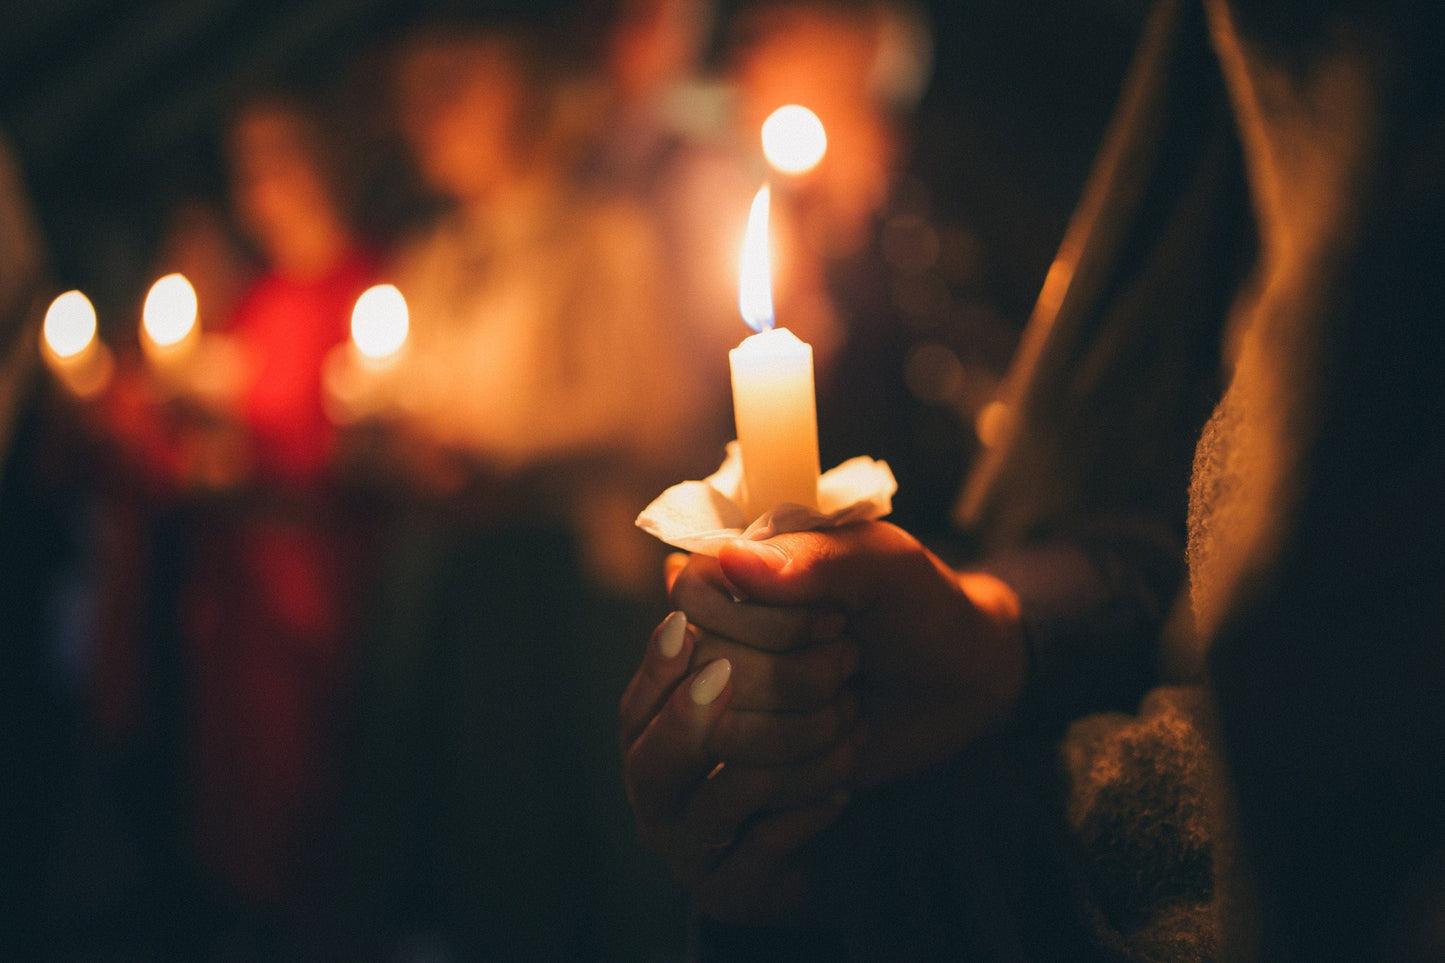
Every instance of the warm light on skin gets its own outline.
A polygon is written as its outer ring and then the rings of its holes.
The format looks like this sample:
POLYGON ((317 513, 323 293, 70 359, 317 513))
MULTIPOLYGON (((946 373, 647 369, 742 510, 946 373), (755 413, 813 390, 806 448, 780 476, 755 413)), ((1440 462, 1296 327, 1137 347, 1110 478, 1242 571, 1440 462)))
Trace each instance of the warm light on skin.
POLYGON ((48 348, 60 359, 69 359, 79 355, 95 340, 97 329, 96 313, 89 299, 78 290, 72 290, 57 297, 48 308, 43 324, 43 337, 48 348))
POLYGON ((182 274, 174 273, 160 278, 150 289, 143 308, 143 327, 146 335, 156 346, 167 347, 180 344, 190 334, 197 322, 198 310, 197 296, 191 284, 182 274))
POLYGON ((352 315, 351 328, 352 338, 359 352, 368 359, 375 361, 384 360, 397 353, 405 344, 409 331, 409 313, 405 298, 394 285, 384 284, 369 288, 358 298, 352 315))
POLYGON ((772 296, 769 224, 770 190, 766 185, 759 190, 752 203, 742 251, 739 290, 739 306, 742 317, 754 331, 760 332, 774 326, 774 313, 772 296))
POLYGON ((826 132, 818 116, 806 107, 794 104, 780 107, 767 117, 762 126, 762 147, 768 162, 777 170, 790 174, 801 174, 815 167, 825 154, 827 146, 826 132))

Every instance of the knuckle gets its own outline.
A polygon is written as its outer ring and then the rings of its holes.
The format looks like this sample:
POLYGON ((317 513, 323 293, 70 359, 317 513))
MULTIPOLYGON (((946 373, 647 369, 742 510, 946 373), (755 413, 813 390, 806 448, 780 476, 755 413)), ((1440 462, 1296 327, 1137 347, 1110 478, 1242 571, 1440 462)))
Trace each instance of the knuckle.
POLYGON ((695 608, 705 608, 709 602, 715 602, 724 596, 723 580, 716 560, 709 557, 695 556, 674 582, 671 595, 674 606, 688 613, 690 618, 695 608))
POLYGON ((796 660, 785 675, 781 673, 778 680, 780 693, 798 708, 815 708, 824 703, 836 687, 834 680, 838 670, 832 666, 833 659, 821 653, 796 660))
POLYGON ((695 599, 705 584, 696 564, 689 564, 679 575, 673 584, 670 594, 671 601, 674 607, 687 613, 689 606, 689 600, 695 599))
POLYGON ((776 648, 780 651, 795 650, 808 644, 812 639, 814 618, 811 610, 800 609, 789 611, 776 611, 773 632, 776 648))
POLYGON ((692 659, 692 665, 700 666, 721 657, 735 658, 736 654, 726 641, 710 632, 703 631, 699 633, 694 644, 692 659))

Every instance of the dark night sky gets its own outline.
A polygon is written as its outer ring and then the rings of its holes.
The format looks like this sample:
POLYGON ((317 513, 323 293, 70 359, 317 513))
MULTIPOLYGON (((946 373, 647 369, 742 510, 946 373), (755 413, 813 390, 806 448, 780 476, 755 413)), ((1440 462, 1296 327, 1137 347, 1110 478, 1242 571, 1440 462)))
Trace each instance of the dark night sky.
MULTIPOLYGON (((437 4, 375 0, 2 0, 8 11, 0 15, 0 124, 20 155, 62 285, 90 285, 99 303, 136 297, 127 285, 141 284, 161 219, 171 200, 187 193, 217 192, 221 181, 214 140, 227 106, 248 89, 279 82, 314 83, 339 74, 402 30, 409 19, 437 4)), ((1092 156, 1138 30, 1143 0, 1026 0, 1005 5, 986 0, 929 0, 937 34, 936 74, 920 120, 920 153, 927 175, 944 203, 967 196, 969 185, 949 182, 956 151, 989 158, 1015 182, 1021 218, 1038 220, 1045 231, 1060 230, 1092 156)), ((543 0, 524 5, 515 0, 477 0, 464 9, 515 17, 505 4, 555 18, 578 0, 543 0)))

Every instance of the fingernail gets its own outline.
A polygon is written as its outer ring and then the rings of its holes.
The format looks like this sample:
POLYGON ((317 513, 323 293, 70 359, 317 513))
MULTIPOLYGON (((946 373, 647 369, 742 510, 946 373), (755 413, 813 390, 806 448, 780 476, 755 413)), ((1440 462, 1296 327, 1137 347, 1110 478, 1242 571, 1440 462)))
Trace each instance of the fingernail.
POLYGON ((776 572, 781 570, 789 561, 789 557, 777 546, 765 542, 746 539, 741 539, 734 543, 753 556, 761 562, 770 570, 776 572))
POLYGON ((731 671, 730 661, 726 659, 719 659, 710 663, 700 671, 691 684, 689 695, 696 706, 709 706, 719 695, 725 687, 730 677, 731 671))
POLYGON ((669 660, 676 657, 682 649, 687 626, 687 620, 685 614, 680 611, 674 611, 665 618, 659 631, 657 644, 660 655, 665 659, 669 660))

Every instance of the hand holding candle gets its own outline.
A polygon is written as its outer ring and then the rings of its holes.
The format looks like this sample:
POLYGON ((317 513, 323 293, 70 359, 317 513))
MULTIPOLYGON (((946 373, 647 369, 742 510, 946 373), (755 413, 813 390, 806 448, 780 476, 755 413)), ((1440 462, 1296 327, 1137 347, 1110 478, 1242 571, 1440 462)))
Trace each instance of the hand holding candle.
POLYGON ((739 303, 743 317, 757 332, 729 353, 738 441, 729 445, 727 458, 717 472, 705 480, 682 482, 666 490, 639 514, 636 525, 664 542, 690 552, 713 554, 737 538, 762 539, 785 533, 825 529, 888 516, 897 484, 886 463, 856 456, 820 476, 812 348, 786 329, 774 329, 768 244, 769 190, 764 186, 753 202, 743 253, 739 303))
POLYGON ((753 200, 743 251, 738 304, 744 319, 757 333, 730 352, 735 420, 742 456, 746 512, 750 520, 783 503, 816 509, 819 468, 812 349, 785 328, 774 329, 768 237, 769 190, 765 185, 753 200))

